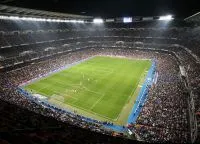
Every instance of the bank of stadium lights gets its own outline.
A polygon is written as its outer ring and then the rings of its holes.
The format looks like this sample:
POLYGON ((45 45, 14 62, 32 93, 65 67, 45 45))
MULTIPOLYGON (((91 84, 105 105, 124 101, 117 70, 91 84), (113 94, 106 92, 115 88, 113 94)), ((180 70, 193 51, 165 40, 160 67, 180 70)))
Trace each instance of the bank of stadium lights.
POLYGON ((72 20, 58 19, 50 19, 40 18, 26 17, 11 16, 1 16, 0 14, 0 19, 12 20, 16 20, 31 21, 36 21, 51 22, 59 22, 74 23, 84 23, 84 21, 82 20, 72 20))
POLYGON ((168 21, 173 20, 173 19, 172 15, 167 15, 165 16, 161 16, 160 15, 159 20, 163 20, 168 21))
POLYGON ((123 19, 123 23, 131 23, 132 21, 132 17, 124 17, 123 19))
POLYGON ((94 20, 93 18, 93 23, 97 24, 101 24, 104 23, 103 19, 99 18, 95 18, 94 20))

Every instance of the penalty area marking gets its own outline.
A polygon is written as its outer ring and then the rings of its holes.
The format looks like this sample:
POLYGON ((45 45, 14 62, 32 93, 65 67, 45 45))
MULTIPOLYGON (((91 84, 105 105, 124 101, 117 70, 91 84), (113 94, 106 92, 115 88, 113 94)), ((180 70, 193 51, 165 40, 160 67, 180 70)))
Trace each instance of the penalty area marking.
MULTIPOLYGON (((143 79, 143 74, 146 74, 146 69, 144 70, 143 73, 141 74, 140 80, 137 82, 137 87, 134 89, 133 90, 129 96, 125 105, 124 105, 124 107, 122 108, 121 112, 118 114, 117 118, 115 119, 116 122, 118 120, 124 109, 126 108, 126 107, 133 95, 134 96, 138 87, 140 87, 141 88, 142 86, 140 85, 139 84, 142 80, 143 79), (133 93, 134 92, 134 93, 133 93), (133 94, 132 94, 133 93, 133 94)), ((147 72, 148 72, 148 71, 147 72)), ((146 77, 146 76, 145 76, 146 77)))
POLYGON ((104 94, 91 106, 90 110, 91 110, 104 98, 105 94, 104 94))
POLYGON ((102 94, 88 89, 87 87, 83 86, 83 88, 87 91, 92 92, 90 93, 94 93, 101 96, 104 94, 102 94))
MULTIPOLYGON (((58 103, 57 107, 58 106, 59 108, 59 103, 61 105, 65 104, 63 105, 69 105, 78 109, 80 109, 88 113, 90 113, 97 116, 104 118, 110 121, 115 121, 115 120, 106 116, 96 113, 91 110, 86 109, 78 106, 76 105, 71 104, 73 103, 64 103, 58 99, 52 98, 50 97, 50 100, 48 100, 50 103, 51 99, 54 100, 56 100, 56 103, 58 103)), ((40 94, 47 95, 41 92, 38 93, 40 94)), ((52 95, 53 97, 57 95, 54 95, 56 94, 52 95)), ((31 90, 35 92, 37 91, 33 90, 31 90)), ((52 91, 55 93, 58 93, 54 91, 52 91)), ((61 108, 60 106, 61 110, 63 107, 61 108)), ((74 98, 73 96, 72 98, 74 98)))
MULTIPOLYGON (((104 118, 111 121, 115 121, 115 120, 106 116, 96 113, 91 110, 90 110, 80 107, 79 106, 67 103, 66 105, 69 105, 76 108, 84 111, 90 114, 91 113, 94 115, 104 118)), ((88 117, 90 117, 89 115, 88 117)), ((84 115, 84 114, 83 113, 83 115, 84 115)), ((94 119, 95 119, 95 118, 94 117, 94 119)))

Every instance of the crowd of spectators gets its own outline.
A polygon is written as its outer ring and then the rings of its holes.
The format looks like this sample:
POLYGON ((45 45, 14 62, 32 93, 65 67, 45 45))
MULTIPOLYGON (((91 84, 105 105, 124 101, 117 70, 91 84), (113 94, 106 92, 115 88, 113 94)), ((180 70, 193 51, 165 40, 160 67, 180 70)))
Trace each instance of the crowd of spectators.
MULTIPOLYGON (((84 26, 86 27, 80 27, 76 29, 73 27, 67 28, 67 26, 62 29, 34 30, 24 31, 20 31, 2 32, 0 35, 0 61, 3 66, 12 66, 19 63, 40 57, 56 53, 65 51, 71 49, 76 49, 80 43, 84 43, 90 45, 92 41, 122 41, 134 43, 141 42, 145 45, 151 44, 152 45, 158 45, 163 46, 177 44, 183 47, 184 46, 192 51, 195 55, 200 56, 200 52, 198 48, 198 40, 194 39, 194 35, 192 35, 192 28, 182 28, 170 27, 167 29, 162 27, 158 28, 153 27, 152 29, 148 27, 144 28, 134 27, 135 28, 127 27, 123 28, 112 28, 112 26, 105 25, 105 27, 93 27, 89 25, 84 26), (186 31, 187 35, 183 33, 186 31), (69 46, 63 46, 67 44, 69 46), (11 52, 15 50, 15 53, 11 52)), ((117 25, 112 25, 114 27, 117 25)))
MULTIPOLYGON (((180 79, 178 67, 174 64, 175 62, 167 56, 164 58, 160 59, 157 64, 158 76, 156 86, 150 89, 148 99, 143 108, 137 122, 138 125, 144 125, 148 127, 153 130, 157 131, 162 134, 156 138, 156 137, 152 140, 158 141, 162 140, 163 141, 171 141, 179 143, 180 142, 187 142, 188 138, 188 133, 189 127, 187 117, 187 107, 188 109, 187 100, 188 96, 180 79), (163 135, 168 135, 167 137, 163 137, 163 135)), ((140 131, 144 130, 144 127, 141 128, 140 126, 134 125, 135 129, 140 131)), ((148 135, 144 135, 144 139, 149 140, 148 135)))
MULTIPOLYGON (((45 115, 56 117, 58 119, 69 123, 70 117, 65 115, 59 118, 60 114, 53 114, 51 110, 47 109, 41 110, 42 108, 36 104, 34 104, 29 101, 14 90, 5 90, 5 87, 10 89, 10 85, 16 87, 23 83, 55 70, 67 64, 87 58, 96 55, 113 55, 124 56, 132 58, 141 59, 157 59, 157 69, 158 77, 157 84, 150 89, 148 98, 146 102, 136 123, 128 126, 130 129, 139 134, 142 140, 153 142, 151 141, 157 141, 188 142, 188 137, 189 125, 187 119, 187 94, 183 84, 181 81, 179 69, 175 58, 168 54, 156 53, 153 51, 140 51, 132 49, 100 48, 92 48, 90 49, 84 50, 70 53, 66 55, 62 55, 57 57, 29 65, 25 67, 21 68, 8 72, 3 76, 5 79, 3 84, 5 96, 2 98, 8 99, 8 95, 11 95, 9 101, 17 102, 15 98, 19 99, 19 102, 21 103, 25 103, 24 101, 20 101, 22 99, 26 99, 26 104, 27 102, 31 110, 36 111, 45 115), (6 78, 10 79, 8 84, 6 78), (160 132, 163 135, 159 135, 160 132), (12 93, 5 94, 9 92, 12 93)), ((84 127, 88 123, 77 121, 74 120, 78 118, 78 116, 74 117, 71 114, 71 123, 80 126, 84 127)), ((90 123, 90 128, 97 131, 101 126, 92 125, 92 127, 90 123)), ((101 132, 103 131, 101 128, 101 132)))
POLYGON ((156 58, 157 60, 157 67, 158 77, 156 85, 152 87, 149 91, 148 98, 144 106, 136 123, 128 126, 129 128, 134 130, 140 135, 143 140, 151 142, 158 142, 169 141, 178 143, 183 142, 188 142, 189 126, 187 116, 187 110, 188 106, 187 103, 187 99, 188 95, 180 78, 179 68, 177 64, 175 59, 167 54, 165 55, 157 54, 148 52, 135 52, 135 50, 129 50, 129 52, 121 51, 112 52, 116 55, 120 55, 122 52, 126 57, 143 58, 151 58, 149 59, 156 58))
POLYGON ((68 123, 59 121, 53 117, 47 117, 36 113, 26 109, 27 108, 22 108, 14 104, 11 104, 7 102, 0 100, 0 121, 1 119, 0 128, 1 126, 0 133, 0 143, 3 144, 15 143, 26 144, 30 144, 41 143, 39 144, 48 143, 61 143, 66 144, 73 143, 81 143, 85 144, 92 143, 131 143, 132 141, 118 137, 114 137, 91 131, 85 128, 84 129, 80 128, 75 125, 72 125, 68 123))

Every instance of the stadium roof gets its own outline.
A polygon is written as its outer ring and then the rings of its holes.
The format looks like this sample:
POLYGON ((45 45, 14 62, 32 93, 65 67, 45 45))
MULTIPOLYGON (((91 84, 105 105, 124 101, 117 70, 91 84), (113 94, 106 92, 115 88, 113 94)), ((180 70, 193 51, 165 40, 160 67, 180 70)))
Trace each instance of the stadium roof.
POLYGON ((189 21, 200 22, 200 12, 196 13, 195 14, 184 19, 185 21, 189 21))
POLYGON ((180 1, 181 0, 0 0, 0 4, 19 7, 35 9, 40 10, 51 11, 55 12, 79 14, 82 15, 107 18, 118 17, 139 16, 150 17, 148 16, 169 15, 173 15, 177 18, 183 19, 199 11, 200 11, 200 5, 197 4, 196 1, 191 1, 193 0, 188 1, 184 0, 180 1))
POLYGON ((34 17, 45 18, 49 18, 66 19, 89 19, 93 18, 91 16, 87 16, 71 14, 55 12, 51 12, 42 10, 36 10, 25 8, 20 8, 11 6, 1 5, 0 6, 0 15, 15 16, 21 16, 34 17))

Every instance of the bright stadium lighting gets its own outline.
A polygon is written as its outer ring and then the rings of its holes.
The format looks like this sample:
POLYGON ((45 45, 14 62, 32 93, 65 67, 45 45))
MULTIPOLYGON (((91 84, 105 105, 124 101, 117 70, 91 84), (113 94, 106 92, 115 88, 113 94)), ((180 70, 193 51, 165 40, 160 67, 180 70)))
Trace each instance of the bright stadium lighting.
POLYGON ((93 19, 93 23, 98 24, 99 24, 103 23, 103 19, 98 18, 94 18, 96 19, 93 19))
POLYGON ((124 23, 128 23, 132 22, 132 17, 124 17, 123 20, 124 23))
POLYGON ((77 23, 84 23, 84 21, 82 20, 77 20, 77 23))
POLYGON ((67 22, 71 22, 68 20, 64 20, 64 22, 69 23, 67 22))
POLYGON ((43 18, 26 17, 22 17, 14 16, 6 16, 0 15, 0 19, 12 20, 16 20, 31 21, 41 21, 46 22, 44 21, 49 22, 58 22, 59 24, 59 22, 74 23, 84 23, 84 21, 82 20, 72 20, 58 19, 43 18))
POLYGON ((59 22, 55 19, 50 20, 53 22, 59 22))
POLYGON ((78 21, 74 20, 70 20, 71 23, 76 23, 78 21))
POLYGON ((21 19, 17 16, 10 16, 9 19, 18 20, 19 20, 21 19))
POLYGON ((164 20, 168 21, 173 19, 172 15, 169 15, 165 16, 161 16, 160 15, 159 20, 164 20))

